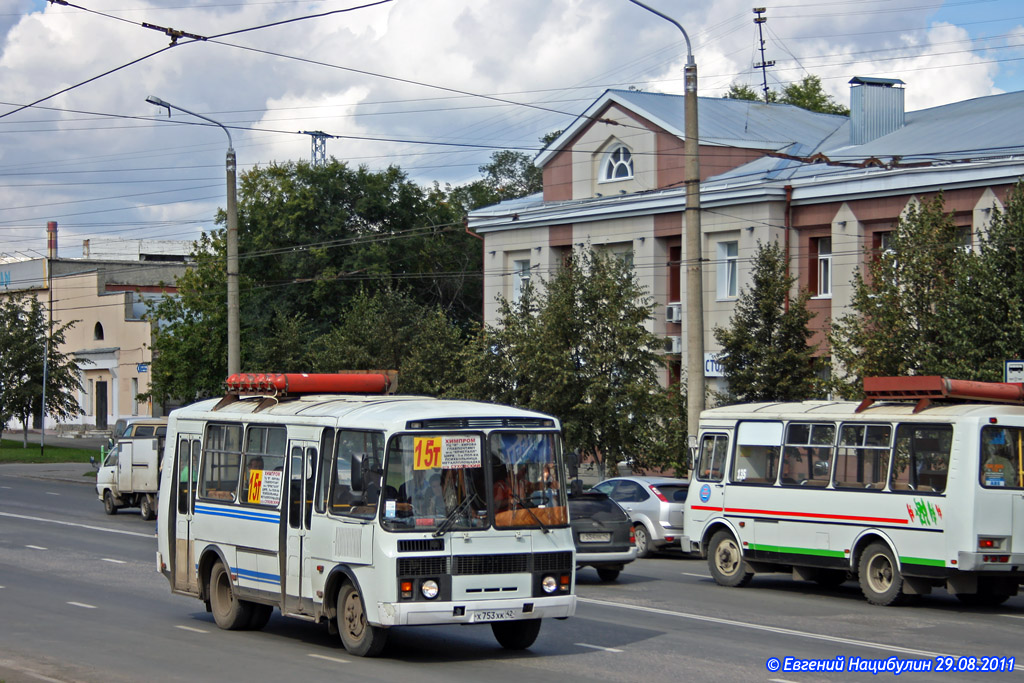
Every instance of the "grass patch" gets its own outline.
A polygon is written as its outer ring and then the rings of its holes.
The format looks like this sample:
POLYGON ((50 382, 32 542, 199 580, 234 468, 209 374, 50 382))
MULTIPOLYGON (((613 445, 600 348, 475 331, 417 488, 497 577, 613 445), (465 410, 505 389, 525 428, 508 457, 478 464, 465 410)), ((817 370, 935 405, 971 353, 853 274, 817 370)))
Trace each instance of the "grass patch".
POLYGON ((45 445, 42 454, 39 443, 29 443, 25 449, 21 441, 9 440, 0 440, 0 463, 89 463, 90 456, 99 459, 99 449, 73 448, 45 445))

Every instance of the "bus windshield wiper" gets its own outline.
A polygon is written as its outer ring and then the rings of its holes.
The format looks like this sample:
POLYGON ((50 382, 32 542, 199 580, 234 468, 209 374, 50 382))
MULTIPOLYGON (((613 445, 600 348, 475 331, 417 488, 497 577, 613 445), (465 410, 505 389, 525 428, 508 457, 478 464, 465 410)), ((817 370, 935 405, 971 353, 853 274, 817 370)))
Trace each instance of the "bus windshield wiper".
POLYGON ((520 504, 535 520, 545 534, 550 532, 550 530, 540 519, 527 504, 515 491, 510 488, 509 492, 514 500, 520 504))
POLYGON ((474 493, 465 497, 451 512, 450 511, 432 535, 436 537, 440 536, 448 531, 458 518, 469 506, 472 500, 476 498, 478 494, 474 493))

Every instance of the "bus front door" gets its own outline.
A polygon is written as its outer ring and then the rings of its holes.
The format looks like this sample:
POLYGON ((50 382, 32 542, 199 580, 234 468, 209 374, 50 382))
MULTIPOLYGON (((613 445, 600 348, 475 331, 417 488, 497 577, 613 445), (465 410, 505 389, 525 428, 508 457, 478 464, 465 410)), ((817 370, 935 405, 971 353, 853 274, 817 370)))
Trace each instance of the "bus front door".
POLYGON ((175 589, 197 594, 199 589, 195 558, 194 540, 192 530, 196 489, 199 477, 199 462, 201 447, 200 435, 179 434, 176 458, 178 488, 174 522, 173 571, 175 589))
POLYGON ((283 568, 284 578, 283 586, 284 612, 304 614, 313 614, 313 607, 310 568, 308 564, 307 532, 309 531, 313 501, 315 476, 317 465, 318 443, 292 440, 289 447, 289 462, 287 514, 283 568))

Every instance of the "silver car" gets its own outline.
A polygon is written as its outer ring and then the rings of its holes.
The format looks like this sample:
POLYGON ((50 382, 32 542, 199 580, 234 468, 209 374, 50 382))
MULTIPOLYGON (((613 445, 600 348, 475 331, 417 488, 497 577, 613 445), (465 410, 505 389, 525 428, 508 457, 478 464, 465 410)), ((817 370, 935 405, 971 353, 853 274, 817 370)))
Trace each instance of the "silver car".
POLYGON ((604 480, 592 488, 609 496, 625 510, 633 524, 638 557, 645 557, 655 550, 678 543, 678 538, 683 532, 683 515, 689 482, 682 479, 652 476, 625 476, 604 480))

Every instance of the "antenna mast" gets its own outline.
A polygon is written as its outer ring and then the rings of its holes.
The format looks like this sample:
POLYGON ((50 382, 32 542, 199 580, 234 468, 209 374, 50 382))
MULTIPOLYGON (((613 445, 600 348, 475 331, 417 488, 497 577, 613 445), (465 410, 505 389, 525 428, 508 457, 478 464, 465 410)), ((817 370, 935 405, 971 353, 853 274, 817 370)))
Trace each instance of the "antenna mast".
POLYGON ((763 89, 765 102, 769 102, 769 89, 767 83, 766 69, 775 65, 775 60, 765 60, 765 43, 763 37, 762 25, 767 21, 767 17, 762 15, 766 13, 766 8, 762 7, 757 7, 752 10, 757 16, 754 21, 758 28, 761 61, 754 64, 753 68, 762 70, 763 89))

